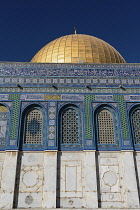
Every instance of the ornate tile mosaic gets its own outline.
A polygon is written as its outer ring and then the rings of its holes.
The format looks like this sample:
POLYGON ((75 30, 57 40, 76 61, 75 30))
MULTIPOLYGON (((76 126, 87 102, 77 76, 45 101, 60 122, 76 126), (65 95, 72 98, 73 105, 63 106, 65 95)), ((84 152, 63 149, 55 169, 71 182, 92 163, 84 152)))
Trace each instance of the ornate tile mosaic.
POLYGON ((140 76, 140 65, 138 64, 41 64, 35 63, 37 64, 29 63, 21 63, 23 62, 18 63, 2 62, 4 63, 0 63, 0 74, 9 76, 7 75, 15 76, 13 75, 20 76, 18 75, 25 76, 35 75, 38 76, 66 76, 106 76, 106 77, 110 76, 127 77, 140 76), (83 69, 80 72, 79 69, 83 69))
POLYGON ((83 102, 74 101, 70 100, 72 101, 62 101, 58 103, 58 109, 62 108, 63 106, 72 104, 78 106, 82 109, 83 109, 83 102))
MULTIPOLYGON (((97 102, 93 102, 92 104, 92 108, 95 109, 96 109, 98 105, 108 104, 109 106, 112 105, 112 107, 116 108, 117 110, 118 108, 118 103, 114 101, 115 102, 112 102, 108 101, 110 102, 106 101, 102 100, 104 101, 97 102)), ((96 98, 96 95, 95 96, 96 98)), ((96 101, 96 100, 95 99, 95 101, 96 101)))
POLYGON ((9 98, 9 94, 0 94, 0 100, 8 100, 9 98))
POLYGON ((139 103, 140 99, 140 95, 125 95, 124 98, 124 100, 129 101, 138 101, 139 103))
POLYGON ((91 109, 91 101, 95 100, 95 96, 93 95, 85 95, 85 119, 86 123, 85 121, 86 125, 86 139, 92 139, 92 123, 91 118, 92 120, 91 116, 91 112, 92 114, 91 109))
POLYGON ((62 94, 61 96, 61 100, 72 101, 84 101, 84 95, 70 94, 62 94))
MULTIPOLYGON (((0 83, 0 100, 6 103, 11 103, 10 108, 12 112, 12 124, 10 137, 11 139, 10 144, 11 146, 16 144, 18 125, 20 100, 22 100, 24 104, 23 109, 26 102, 33 102, 44 103, 44 100, 48 101, 49 105, 48 109, 45 106, 45 110, 48 110, 48 126, 47 129, 48 147, 54 147, 56 139, 56 111, 53 113, 50 108, 57 108, 57 101, 59 101, 58 108, 67 103, 80 103, 85 105, 85 119, 86 141, 87 145, 91 146, 93 140, 91 110, 91 102, 97 100, 99 103, 108 102, 117 109, 118 103, 119 101, 119 108, 121 119, 122 128, 124 143, 124 145, 129 145, 128 138, 129 138, 126 112, 125 101, 136 102, 140 101, 140 64, 41 64, 4 62, 0 64, 0 76, 1 74, 0 83), (52 87, 54 83, 57 88, 52 87), (20 83, 21 87, 16 86, 20 83), (112 100, 117 101, 115 104, 112 100), (9 101, 8 100, 14 101, 13 103, 9 101)), ((83 105, 79 105, 80 109, 83 105)))
POLYGON ((20 99, 23 100, 44 100, 44 95, 42 94, 22 94, 21 96, 20 94, 20 99))
POLYGON ((56 136, 56 102, 49 102, 48 113, 48 118, 49 118, 48 122, 49 120, 48 125, 49 123, 47 130, 48 128, 48 147, 53 147, 55 146, 56 136))
POLYGON ((13 105, 12 120, 11 133, 10 137, 12 141, 13 140, 17 138, 18 130, 19 113, 19 110, 20 106, 19 108, 20 102, 20 95, 18 94, 10 94, 9 99, 13 101, 13 105))
POLYGON ((95 95, 95 100, 98 101, 113 101, 114 99, 113 100, 113 95, 95 95))
POLYGON ((65 80, 64 77, 58 77, 56 80, 56 77, 50 77, 46 79, 46 77, 44 76, 38 76, 38 79, 35 78, 37 77, 32 75, 30 76, 26 76, 24 79, 20 76, 16 76, 8 77, 4 76, 0 78, 1 80, 0 87, 17 87, 17 85, 19 85, 23 88, 40 86, 47 87, 52 87, 52 85, 55 85, 57 88, 62 87, 86 87, 84 86, 89 85, 92 87, 96 87, 97 83, 98 85, 98 87, 111 87, 109 86, 119 87, 119 85, 122 85, 126 87, 136 87, 140 85, 140 76, 138 79, 138 77, 131 79, 128 77, 120 77, 122 78, 115 77, 115 76, 109 79, 106 78, 106 75, 102 76, 103 77, 94 76, 90 76, 90 78, 83 75, 83 77, 79 77, 77 78, 69 76, 65 76, 65 80))
POLYGON ((122 95, 114 95, 114 100, 119 101, 120 111, 121 121, 122 127, 123 139, 128 139, 129 138, 128 127, 127 119, 126 114, 126 106, 124 100, 124 96, 122 95))

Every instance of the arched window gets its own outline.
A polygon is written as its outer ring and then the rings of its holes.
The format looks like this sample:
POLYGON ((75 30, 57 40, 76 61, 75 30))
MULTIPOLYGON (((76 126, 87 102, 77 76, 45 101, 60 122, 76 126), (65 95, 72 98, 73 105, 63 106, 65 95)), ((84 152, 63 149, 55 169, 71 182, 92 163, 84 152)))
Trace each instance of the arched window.
POLYGON ((1 104, 0 105, 0 147, 2 147, 6 145, 6 142, 8 134, 8 129, 9 115, 9 111, 7 107, 1 104))
POLYGON ((134 144, 140 144, 140 107, 138 107, 134 109, 131 114, 131 122, 132 126, 133 140, 134 144))
POLYGON ((45 111, 40 105, 36 104, 32 104, 25 108, 25 109, 22 114, 21 126, 20 139, 20 144, 19 146, 22 151, 23 147, 25 149, 38 149, 36 148, 43 149, 44 147, 46 135, 46 128, 45 130, 46 122, 46 117, 45 111))
POLYGON ((106 144, 110 145, 117 144, 118 138, 118 120, 115 112, 114 109, 109 106, 102 106, 98 108, 96 112, 96 130, 97 144, 100 145, 106 144))
POLYGON ((79 136, 78 132, 79 126, 78 117, 78 113, 75 109, 71 108, 69 108, 65 110, 62 114, 62 143, 65 144, 74 144, 79 142, 79 136))
POLYGON ((98 115, 98 140, 99 144, 113 144, 115 143, 114 132, 114 126, 113 121, 112 114, 109 110, 105 109, 104 109, 100 111, 98 115))
POLYGON ((59 117, 59 146, 65 145, 68 148, 75 147, 79 145, 80 146, 82 141, 81 136, 81 116, 79 108, 75 106, 66 106, 60 110, 59 117))
POLYGON ((34 109, 31 109, 28 113, 26 117, 25 132, 24 140, 24 144, 41 144, 42 142, 42 114, 40 110, 36 108, 32 108, 34 109))

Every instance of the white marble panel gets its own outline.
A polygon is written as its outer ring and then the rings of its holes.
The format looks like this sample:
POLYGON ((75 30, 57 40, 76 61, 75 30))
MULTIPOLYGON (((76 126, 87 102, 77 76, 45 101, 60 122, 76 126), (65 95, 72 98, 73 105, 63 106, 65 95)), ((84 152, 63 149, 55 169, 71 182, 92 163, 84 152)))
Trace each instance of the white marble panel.
POLYGON ((21 160, 21 166, 20 179, 19 188, 18 203, 18 207, 21 208, 35 208, 35 206, 42 208, 42 203, 43 195, 42 197, 43 190, 44 172, 43 174, 44 165, 43 159, 44 161, 44 152, 23 152, 21 160))
POLYGON ((65 188, 67 192, 72 191, 77 191, 77 167, 73 166, 74 167, 68 166, 67 165, 65 169, 66 173, 66 179, 65 186, 66 184, 65 188))
POLYGON ((61 153, 60 174, 60 206, 66 208, 82 208, 80 207, 84 205, 83 188, 84 189, 82 177, 83 177, 83 169, 82 171, 83 163, 83 153, 81 152, 63 152, 61 153))
POLYGON ((55 151, 46 151, 44 154, 44 180, 43 197, 43 202, 42 207, 45 208, 56 208, 56 189, 57 171, 57 152, 55 151))
POLYGON ((61 191, 64 192, 65 192, 65 196, 67 196, 67 193, 70 191, 74 191, 76 197, 76 193, 80 191, 82 191, 82 183, 81 178, 82 174, 80 173, 82 173, 81 166, 82 165, 81 161, 77 160, 79 161, 73 160, 74 161, 70 160, 66 161, 65 160, 61 162, 61 168, 60 172, 61 170, 60 181, 61 179, 60 183, 61 191), (67 188, 70 187, 70 189, 67 188))
POLYGON ((109 155, 112 155, 108 152, 98 152, 100 158, 110 158, 111 156, 109 155))
POLYGON ((1 186, 2 176, 4 164, 5 154, 5 152, 1 152, 0 155, 0 194, 1 192, 1 186))
POLYGON ((118 163, 117 158, 107 158, 103 157, 105 158, 100 158, 100 165, 108 165, 109 166, 114 165, 118 165, 118 163))
POLYGON ((41 208, 42 206, 42 192, 34 193, 28 193, 24 192, 26 193, 20 193, 19 196, 19 202, 17 203, 21 204, 17 207, 20 208, 41 208))
POLYGON ((1 187, 1 181, 2 177, 3 165, 3 161, 0 161, 0 189, 1 187))
POLYGON ((101 200, 101 201, 105 201, 116 202, 120 201, 121 203, 121 193, 102 193, 101 200))
POLYGON ((123 186, 120 186, 120 169, 121 163, 119 157, 122 154, 119 152, 108 152, 108 154, 104 152, 100 152, 98 158, 99 156, 99 172, 100 184, 101 202, 101 206, 105 208, 118 208, 122 206, 120 205, 123 199, 122 200, 123 192, 123 186), (116 204, 117 203, 119 204, 116 204))
POLYGON ((74 160, 81 161, 83 158, 83 152, 80 152, 76 151, 78 152, 62 152, 61 157, 61 161, 65 161, 74 160))
POLYGON ((84 200, 80 198, 76 198, 72 197, 68 198, 69 197, 63 197, 65 198, 61 198, 61 201, 60 208, 83 208, 84 206, 84 200))
POLYGON ((78 197, 76 198, 80 197, 78 198, 83 197, 83 193, 82 192, 74 191, 68 192, 64 191, 63 193, 61 190, 61 194, 60 192, 61 197, 69 197, 67 198, 74 197, 78 197))
POLYGON ((120 152, 110 152, 110 157, 114 158, 118 158, 120 156, 120 152))
MULTIPOLYGON (((117 209, 122 207, 122 202, 117 202, 111 201, 113 202, 104 201, 106 202, 102 202, 101 206, 102 204, 102 208, 106 208, 104 209, 109 210, 116 208, 117 210, 119 210, 117 209)), ((132 210, 132 209, 131 208, 131 210, 132 210)))
POLYGON ((97 208, 98 206, 97 189, 97 184, 96 169, 95 152, 96 151, 88 151, 86 152, 85 150, 84 154, 84 158, 85 178, 84 182, 85 184, 85 207, 92 208, 97 208), (92 200, 93 200, 94 197, 94 202, 89 201, 92 200))
POLYGON ((4 157, 5 155, 5 159, 4 161, 2 174, 1 185, 0 202, 0 208, 11 209, 13 205, 14 192, 15 182, 16 171, 17 157, 17 152, 6 151, 4 157))
POLYGON ((29 166, 25 167, 27 166, 22 166, 21 171, 20 179, 19 192, 34 192, 38 193, 40 190, 42 193, 43 182, 44 178, 43 171, 43 167, 39 165, 38 166, 34 166, 30 167, 29 166))
POLYGON ((134 161, 133 150, 132 152, 126 151, 127 152, 122 152, 122 159, 123 163, 124 177, 125 193, 126 199, 127 201, 126 206, 130 208, 135 208, 139 207, 139 201, 137 188, 136 175, 134 161))
POLYGON ((82 186, 83 182, 82 179, 83 173, 82 169, 83 171, 82 167, 82 163, 80 161, 80 165, 77 165, 77 192, 82 192, 82 186))
POLYGON ((22 165, 28 166, 32 166, 43 165, 44 159, 44 153, 42 152, 24 152, 22 156, 22 165))

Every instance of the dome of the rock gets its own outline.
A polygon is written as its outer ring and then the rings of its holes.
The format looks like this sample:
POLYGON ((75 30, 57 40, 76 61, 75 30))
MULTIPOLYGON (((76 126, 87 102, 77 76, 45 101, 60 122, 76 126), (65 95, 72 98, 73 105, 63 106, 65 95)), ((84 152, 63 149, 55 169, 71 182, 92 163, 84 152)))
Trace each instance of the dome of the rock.
POLYGON ((106 42, 100 39, 93 36, 80 34, 72 34, 74 35, 69 35, 63 36, 49 43, 39 50, 32 59, 31 62, 44 63, 125 63, 124 59, 116 49, 106 42))

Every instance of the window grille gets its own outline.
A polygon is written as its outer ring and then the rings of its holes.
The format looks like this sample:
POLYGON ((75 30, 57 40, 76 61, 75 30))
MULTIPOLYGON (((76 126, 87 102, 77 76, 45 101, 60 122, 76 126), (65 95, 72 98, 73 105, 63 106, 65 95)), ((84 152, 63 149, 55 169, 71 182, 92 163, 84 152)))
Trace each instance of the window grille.
POLYGON ((42 114, 39 109, 34 109, 32 110, 28 113, 28 114, 26 118, 25 133, 24 143, 27 144, 41 144, 42 142, 42 114))
POLYGON ((134 135, 134 143, 136 144, 140 144, 140 109, 135 110, 132 114, 132 123, 134 135))
POLYGON ((71 108, 69 108, 65 110, 62 115, 62 143, 65 144, 76 144, 80 141, 78 139, 79 134, 78 130, 79 126, 78 119, 79 118, 78 113, 75 109, 71 108))
POLYGON ((3 106, 5 105, 0 104, 0 112, 9 112, 7 107, 3 106))
POLYGON ((8 127, 9 115, 9 111, 7 107, 1 104, 0 105, 0 148, 1 146, 6 144, 6 140, 8 132, 8 127))
POLYGON ((114 126, 113 121, 112 114, 109 110, 105 109, 104 109, 100 111, 98 115, 98 140, 99 144, 113 144, 115 143, 114 132, 114 126))

